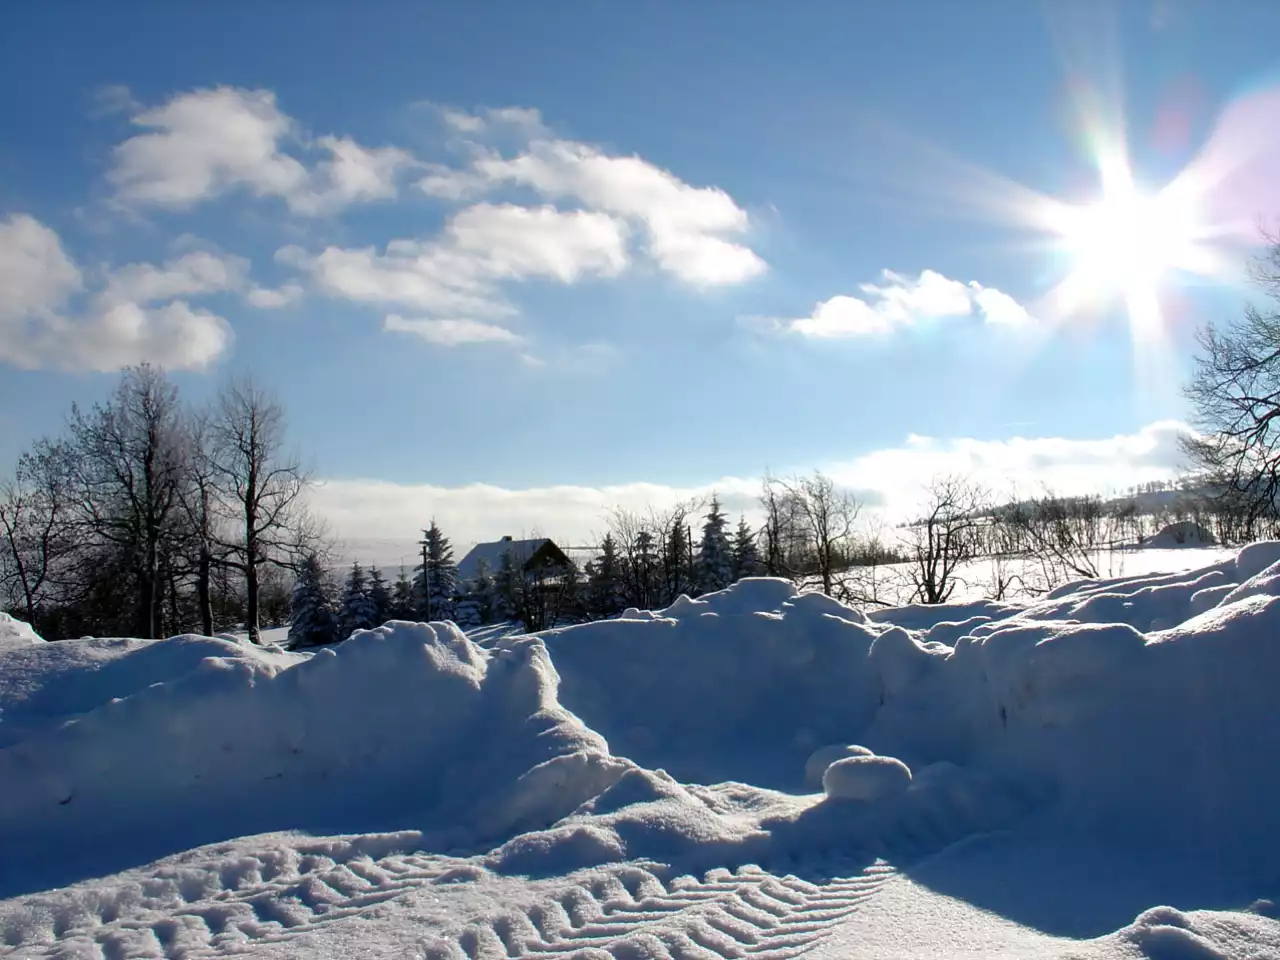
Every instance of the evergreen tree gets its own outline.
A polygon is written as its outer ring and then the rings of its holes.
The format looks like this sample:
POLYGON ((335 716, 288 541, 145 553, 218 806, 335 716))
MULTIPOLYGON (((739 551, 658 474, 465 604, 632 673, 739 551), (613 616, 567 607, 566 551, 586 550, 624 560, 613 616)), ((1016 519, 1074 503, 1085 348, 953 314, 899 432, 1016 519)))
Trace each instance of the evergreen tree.
POLYGON ((435 621, 451 619, 454 614, 454 604, 458 594, 458 572, 452 556, 452 546, 433 519, 430 527, 424 531, 423 549, 424 555, 423 564, 416 568, 414 591, 420 615, 425 619, 435 621))
POLYGON ((392 618, 393 600, 385 580, 376 566, 371 566, 369 573, 369 587, 368 594, 374 608, 374 625, 380 625, 392 618))
POLYGON ((733 580, 733 555, 726 532, 726 515, 721 511, 718 498, 713 495, 709 512, 706 516, 696 562, 697 586, 701 592, 709 592, 726 588, 733 580))
POLYGON ((482 558, 478 562, 475 576, 470 585, 469 596, 476 606, 477 615, 481 624, 487 624, 493 622, 495 615, 495 581, 491 570, 488 561, 482 558))
POLYGON ((305 557, 298 569, 297 577, 291 595, 291 622, 288 636, 291 647, 305 647, 334 643, 338 638, 338 621, 333 609, 331 587, 317 557, 313 554, 305 557))
POLYGON ((405 568, 402 564, 397 581, 393 586, 391 595, 390 618, 400 620, 412 620, 415 615, 415 606, 413 585, 409 578, 405 568))
POLYGON ((501 557, 499 568, 494 577, 495 619, 502 621, 511 620, 516 616, 521 604, 521 598, 523 590, 522 573, 516 566, 512 553, 509 549, 501 557))
POLYGON ((605 619, 620 613, 622 609, 621 586, 621 565, 613 535, 608 533, 601 544, 601 553, 587 566, 587 582, 585 604, 587 615, 592 619, 605 619))
POLYGON ((746 577, 763 576, 765 567, 759 555, 755 536, 741 515, 732 542, 732 568, 734 581, 746 577))
POLYGON ((369 592, 365 574, 360 564, 356 562, 352 566, 351 570, 347 578, 338 612, 340 635, 345 638, 358 629, 370 629, 376 625, 377 611, 369 592))

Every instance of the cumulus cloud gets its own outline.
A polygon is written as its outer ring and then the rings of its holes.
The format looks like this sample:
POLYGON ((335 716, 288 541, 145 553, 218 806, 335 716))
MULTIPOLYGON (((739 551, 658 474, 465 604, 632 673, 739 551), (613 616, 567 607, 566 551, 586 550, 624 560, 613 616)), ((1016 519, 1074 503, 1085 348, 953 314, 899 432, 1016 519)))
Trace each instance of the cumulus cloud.
MULTIPOLYGON (((641 482, 596 487, 568 485, 514 490, 485 484, 445 487, 352 479, 327 481, 314 490, 314 503, 355 556, 393 565, 399 556, 412 557, 415 548, 403 531, 418 529, 426 518, 435 517, 462 550, 474 542, 537 532, 573 545, 591 543, 603 530, 608 512, 616 507, 643 513, 652 507, 660 510, 680 501, 704 500, 716 492, 729 515, 744 513, 752 524, 759 524, 759 478, 725 477, 690 487, 641 482)), ((1163 420, 1132 433, 1087 440, 1044 437, 997 439, 910 437, 901 445, 821 465, 829 476, 868 505, 863 515, 893 522, 909 517, 923 500, 925 485, 937 475, 960 474, 971 476, 998 494, 1033 494, 1046 487, 1063 494, 1121 491, 1139 483, 1174 478, 1182 465, 1179 438, 1190 431, 1183 423, 1163 420)), ((807 473, 810 466, 797 466, 794 470, 807 473)))
POLYGON ((84 288, 83 274, 64 249, 56 232, 28 215, 13 215, 0 222, 0 360, 27 369, 50 368, 108 371, 146 360, 174 369, 200 369, 218 359, 229 347, 233 336, 226 320, 210 311, 194 308, 181 298, 240 288, 247 265, 244 261, 200 251, 190 252, 162 266, 134 263, 111 273, 83 311, 68 310, 69 301, 84 288))
POLYGON ((239 188, 261 197, 281 197, 294 212, 310 215, 333 212, 355 202, 395 197, 399 173, 415 163, 410 153, 395 147, 365 148, 348 138, 325 136, 310 144, 299 124, 279 109, 273 92, 224 87, 183 92, 160 106, 135 111, 131 123, 144 131, 117 145, 108 177, 119 202, 135 207, 152 206, 184 209, 239 188), (310 167, 287 150, 304 151, 308 147, 325 155, 310 167))
POLYGON ((639 156, 613 156, 589 144, 552 137, 536 111, 512 108, 473 115, 451 110, 440 111, 445 123, 460 138, 472 157, 465 167, 434 166, 417 182, 421 191, 453 201, 510 186, 528 187, 546 199, 571 202, 627 220, 641 228, 646 252, 660 268, 697 287, 739 283, 765 272, 766 264, 752 249, 734 239, 749 231, 749 217, 724 189, 694 186, 639 156), (515 155, 507 157, 484 141, 497 130, 516 134, 524 139, 515 155))
MULTIPOLYGON (((434 343, 448 345, 479 340, 515 342, 519 337, 482 320, 512 315, 515 311, 502 293, 502 284, 540 277, 569 284, 588 276, 614 276, 627 266, 626 223, 602 213, 589 211, 561 211, 549 205, 531 208, 512 205, 480 203, 456 213, 437 237, 429 241, 394 240, 382 250, 329 247, 315 256, 295 247, 282 249, 276 258, 306 271, 320 290, 328 295, 366 303, 400 305, 428 313, 413 330, 434 343), (474 336, 484 329, 488 336, 474 336)), ((388 330, 405 331, 405 320, 389 317, 384 325, 388 330)))
POLYGON ((927 269, 913 279, 888 270, 883 271, 881 282, 860 285, 861 296, 837 295, 816 304, 810 316, 787 319, 754 318, 755 325, 778 332, 788 332, 815 339, 846 339, 888 333, 901 326, 912 326, 920 321, 977 315, 986 323, 1010 327, 1021 327, 1031 322, 1031 317, 1023 306, 1005 292, 973 282, 965 283, 927 269))

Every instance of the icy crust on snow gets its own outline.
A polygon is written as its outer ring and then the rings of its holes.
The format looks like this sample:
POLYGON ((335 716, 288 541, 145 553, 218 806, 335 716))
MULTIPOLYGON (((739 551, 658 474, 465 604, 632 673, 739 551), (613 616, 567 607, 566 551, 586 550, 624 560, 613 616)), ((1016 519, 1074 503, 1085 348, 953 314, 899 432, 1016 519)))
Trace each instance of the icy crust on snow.
POLYGON ((0 848, 13 858, 42 857, 87 843, 163 836, 170 849, 271 829, 368 830, 372 824, 422 825, 430 835, 423 844, 444 848, 497 839, 552 823, 615 781, 629 765, 609 757, 604 741, 556 703, 556 673, 541 642, 526 638, 491 654, 472 643, 453 625, 392 622, 307 658, 265 657, 235 643, 186 637, 154 642, 84 641, 46 645, 48 663, 35 666, 10 650, 0 657, 0 676, 20 679, 0 686, 1 708, 29 718, 52 709, 45 690, 65 692, 62 707, 84 711, 57 724, 30 724, 32 733, 0 750, 0 848), (20 677, 42 672, 48 687, 22 682, 20 677), (111 688, 128 695, 103 699, 111 688), (71 667, 96 660, 95 669, 71 667))

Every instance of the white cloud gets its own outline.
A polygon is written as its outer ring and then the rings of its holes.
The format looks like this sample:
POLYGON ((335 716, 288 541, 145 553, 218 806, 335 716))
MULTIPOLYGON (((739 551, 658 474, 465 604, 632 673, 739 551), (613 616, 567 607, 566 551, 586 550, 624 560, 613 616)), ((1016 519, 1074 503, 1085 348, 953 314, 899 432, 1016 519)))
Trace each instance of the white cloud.
POLYGON ((885 269, 880 284, 866 283, 859 288, 864 296, 838 295, 818 303, 808 317, 777 320, 753 318, 751 322, 759 327, 777 332, 791 332, 813 339, 844 339, 888 333, 899 326, 910 326, 922 320, 980 315, 986 323, 1020 328, 1031 322, 1030 314, 1014 298, 996 289, 950 279, 935 271, 925 269, 915 280, 885 269))
MULTIPOLYGON (((459 487, 398 484, 375 480, 329 480, 313 492, 315 505, 357 556, 390 565, 414 554, 413 533, 434 516, 462 551, 475 541, 539 532, 575 546, 588 543, 604 530, 607 513, 615 506, 641 512, 716 493, 732 516, 744 511, 751 522, 758 523, 759 478, 726 477, 692 487, 640 482, 598 487, 566 485, 517 490, 477 483, 459 487)), ((873 512, 892 522, 909 516, 919 504, 925 484, 935 475, 957 473, 973 476, 998 494, 1035 493, 1046 486, 1065 494, 1120 491, 1138 483, 1173 478, 1182 464, 1178 441, 1189 429, 1179 422, 1167 421, 1148 425, 1135 433, 1090 440, 1039 437, 996 440, 909 437, 903 445, 821 465, 827 474, 877 508, 873 512)), ((794 469, 808 473, 809 465, 794 469)))
POLYGON ((470 165, 458 168, 435 165, 417 184, 430 195, 456 200, 512 185, 528 187, 547 199, 572 201, 594 210, 626 219, 643 227, 648 255, 664 270, 689 283, 703 287, 739 283, 765 272, 766 264, 752 249, 732 239, 746 233, 750 225, 747 213, 721 188, 693 186, 639 156, 612 156, 589 144, 550 137, 537 112, 511 108, 472 115, 444 109, 441 115, 472 155, 470 165), (525 139, 521 152, 509 158, 481 142, 498 128, 519 134, 525 139))
POLYGON ((221 255, 209 251, 197 250, 183 255, 160 266, 147 263, 128 264, 112 272, 102 296, 111 302, 128 301, 147 303, 180 297, 239 290, 246 282, 249 265, 243 258, 221 255))
POLYGON ((476 343, 518 343, 523 339, 513 332, 501 326, 468 319, 407 319, 392 313, 384 319, 383 330, 413 334, 428 342, 444 346, 453 346, 476 343))
POLYGON ((294 283, 287 283, 278 288, 252 287, 245 295, 245 299, 250 305, 262 309, 278 309, 290 306, 300 301, 304 296, 305 292, 301 285, 294 283))
POLYGON ((445 230, 445 242, 454 249, 473 258, 479 272, 500 278, 520 279, 542 276, 571 284, 587 274, 610 276, 620 273, 627 265, 626 224, 605 214, 585 211, 561 212, 550 206, 528 208, 507 204, 479 204, 463 210, 452 218, 445 230))
POLYGON ((329 247, 316 256, 296 248, 283 248, 276 258, 306 271, 323 293, 359 302, 403 305, 430 314, 424 320, 449 322, 418 329, 433 331, 432 342, 446 343, 444 330, 460 331, 459 322, 512 315, 515 311, 501 293, 501 283, 542 277, 569 284, 588 276, 613 276, 626 267, 626 223, 595 211, 558 211, 549 205, 533 208, 483 203, 465 209, 453 216, 438 237, 430 241, 394 240, 384 250, 329 247))
POLYGON ((1024 306, 1011 296, 993 288, 986 288, 972 281, 969 286, 972 290, 975 304, 982 313, 987 323, 1011 327, 1022 327, 1034 321, 1024 306))
POLYGON ((135 113, 131 122, 145 131, 117 145, 108 177, 120 202, 134 206, 159 206, 183 209, 241 187, 258 196, 279 196, 297 213, 308 214, 328 213, 355 202, 395 197, 398 172, 414 164, 411 154, 394 147, 367 149, 348 138, 318 137, 314 146, 329 155, 310 169, 284 148, 306 146, 299 124, 279 109, 273 92, 220 87, 181 93, 162 105, 135 113))
POLYGON ((11 324, 16 324, 21 318, 46 316, 58 310, 82 284, 82 274, 63 249, 57 233, 28 215, 17 214, 0 221, 0 322, 5 322, 7 334, 11 324))
POLYGON ((83 287, 81 272, 65 251, 56 232, 28 215, 14 215, 0 222, 0 360, 27 369, 52 368, 110 371, 145 359, 170 368, 202 368, 221 356, 232 342, 231 328, 223 318, 173 298, 231 288, 237 284, 240 261, 191 252, 162 267, 144 264, 129 265, 112 274, 85 312, 67 312, 68 300, 83 287), (149 306, 161 300, 171 301, 159 306, 149 306))

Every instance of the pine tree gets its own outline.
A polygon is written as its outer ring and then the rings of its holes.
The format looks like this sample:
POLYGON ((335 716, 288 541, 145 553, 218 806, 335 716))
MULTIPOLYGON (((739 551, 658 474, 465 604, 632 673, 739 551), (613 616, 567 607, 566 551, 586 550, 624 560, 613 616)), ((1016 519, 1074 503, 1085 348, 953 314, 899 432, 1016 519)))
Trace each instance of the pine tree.
POLYGON ((357 629, 370 629, 376 625, 377 611, 369 592, 365 574, 360 564, 356 561, 347 577, 338 613, 340 636, 347 637, 357 629))
POLYGON ((304 647, 334 643, 338 638, 338 621, 333 609, 331 587, 317 557, 313 554, 306 557, 300 565, 291 595, 291 622, 288 636, 291 647, 304 647))
POLYGON ((414 582, 414 591, 420 615, 426 620, 436 621, 451 619, 454 614, 454 604, 458 594, 458 571, 452 557, 452 546, 433 519, 430 527, 423 533, 424 563, 418 567, 414 582))
POLYGON ((621 567, 613 535, 608 533, 601 544, 601 553, 587 566, 586 613, 592 619, 606 619, 621 612, 621 567))
POLYGON ((380 625, 392 618, 393 601, 386 582, 377 566, 371 566, 369 573, 369 587, 368 594, 374 608, 374 625, 380 625))
POLYGON ((405 568, 402 564, 399 575, 392 589, 390 611, 390 618, 398 620, 412 620, 415 615, 415 606, 413 585, 409 578, 405 568))
POLYGON ((762 576, 764 572, 764 565, 760 558, 755 536, 746 522, 741 515, 732 542, 732 568, 734 581, 746 577, 762 576))
POLYGON ((725 529, 727 516, 721 511, 718 498, 713 495, 709 512, 706 516, 696 564, 698 587, 701 592, 709 592, 726 588, 733 580, 733 556, 725 529))

